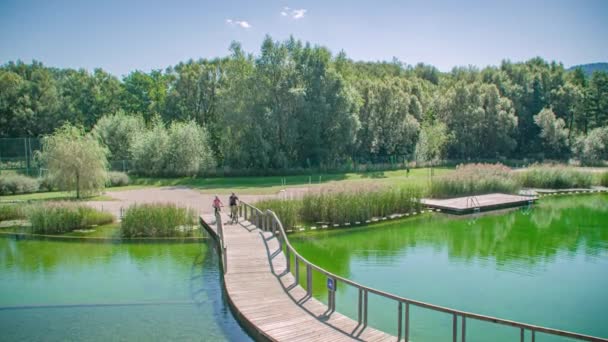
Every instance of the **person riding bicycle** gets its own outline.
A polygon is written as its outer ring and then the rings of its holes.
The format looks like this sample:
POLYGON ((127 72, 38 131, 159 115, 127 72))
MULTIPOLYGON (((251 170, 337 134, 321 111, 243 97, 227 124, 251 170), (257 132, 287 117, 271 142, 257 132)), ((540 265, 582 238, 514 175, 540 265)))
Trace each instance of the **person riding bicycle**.
POLYGON ((213 203, 214 213, 217 215, 221 210, 221 206, 222 208, 223 204, 220 200, 218 196, 216 194, 214 201, 213 199, 213 203))
POLYGON ((238 204, 239 198, 235 195, 234 191, 229 199, 229 203, 231 212, 231 222, 234 223, 238 223, 238 204))

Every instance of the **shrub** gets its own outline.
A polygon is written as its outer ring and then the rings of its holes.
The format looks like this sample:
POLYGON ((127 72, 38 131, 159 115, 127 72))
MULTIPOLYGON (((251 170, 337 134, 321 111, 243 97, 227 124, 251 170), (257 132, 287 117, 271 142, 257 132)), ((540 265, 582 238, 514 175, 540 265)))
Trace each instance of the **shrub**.
POLYGON ((39 181, 33 178, 21 175, 15 174, 7 175, 0 176, 0 195, 21 194, 37 192, 39 189, 39 181))
POLYGON ((126 211, 121 224, 121 233, 123 237, 162 237, 191 236, 196 222, 195 218, 196 214, 192 209, 188 208, 179 207, 173 204, 167 204, 157 203, 155 204, 135 204, 129 207, 126 211))
POLYGON ((382 217, 397 213, 404 213, 421 209, 420 201, 421 193, 420 189, 416 187, 401 187, 396 189, 359 190, 354 191, 309 193, 299 200, 267 200, 256 203, 257 207, 263 210, 269 209, 275 212, 283 224, 287 228, 304 223, 308 224, 325 223, 329 224, 362 222, 373 217, 382 217))
POLYGON ((130 181, 128 176, 126 173, 122 172, 108 172, 108 175, 107 186, 112 187, 124 186, 128 185, 130 181))
POLYGON ((2 204, 4 205, 0 205, 0 221, 9 220, 22 219, 26 218, 25 211, 22 205, 14 204, 2 204))
POLYGON ((76 229, 84 228, 95 225, 107 224, 113 222, 114 218, 110 213, 99 211, 85 205, 66 202, 56 202, 54 203, 47 203, 34 206, 29 210, 28 217, 31 223, 31 230, 33 233, 54 234, 58 234, 72 231, 76 229))
POLYGON ((576 155, 583 165, 601 165, 604 161, 608 160, 608 127, 600 127, 592 130, 585 136, 579 136, 575 141, 573 149, 576 155))
POLYGON ((559 189, 568 188, 586 188, 592 186, 593 176, 591 172, 577 170, 577 168, 560 165, 542 165, 536 164, 528 169, 519 173, 518 178, 522 186, 526 187, 559 189))
POLYGON ((497 192, 512 193, 519 191, 519 185, 512 175, 511 169, 501 164, 467 164, 457 166, 456 171, 447 175, 433 179, 429 189, 429 196, 435 198, 441 198, 484 194, 497 192))

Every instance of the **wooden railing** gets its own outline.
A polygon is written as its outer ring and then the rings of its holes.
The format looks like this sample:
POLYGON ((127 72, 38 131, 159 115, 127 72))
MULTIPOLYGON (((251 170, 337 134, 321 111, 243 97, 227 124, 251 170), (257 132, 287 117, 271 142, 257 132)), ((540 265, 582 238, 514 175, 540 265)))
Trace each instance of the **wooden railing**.
POLYGON ((399 296, 360 284, 332 273, 310 262, 296 251, 289 242, 285 229, 275 213, 269 210, 264 212, 246 202, 242 202, 238 212, 243 218, 249 221, 259 229, 269 232, 276 236, 285 255, 287 271, 291 272, 291 259, 294 258, 294 275, 296 284, 300 283, 300 263, 306 268, 306 290, 308 295, 312 297, 312 271, 314 270, 324 275, 333 282, 333 289, 328 289, 328 306, 329 312, 334 312, 336 307, 335 291, 338 282, 353 287, 358 290, 358 311, 357 317, 359 325, 363 327, 367 326, 368 318, 368 295, 373 294, 394 301, 395 305, 398 337, 399 342, 403 338, 409 342, 410 327, 410 306, 420 307, 447 314, 452 316, 452 338, 454 342, 458 342, 458 321, 460 317, 460 338, 462 342, 466 341, 466 329, 467 319, 482 321, 513 327, 520 330, 520 340, 524 342, 526 331, 530 331, 531 341, 535 342, 536 332, 588 341, 608 341, 608 339, 534 325, 488 316, 453 309, 407 298, 399 296))

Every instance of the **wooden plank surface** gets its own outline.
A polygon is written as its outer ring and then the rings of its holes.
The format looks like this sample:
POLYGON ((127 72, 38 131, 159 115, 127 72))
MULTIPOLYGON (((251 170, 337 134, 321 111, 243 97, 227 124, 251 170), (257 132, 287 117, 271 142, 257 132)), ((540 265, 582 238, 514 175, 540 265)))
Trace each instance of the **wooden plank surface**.
POLYGON ((514 195, 497 193, 492 194, 462 197, 447 199, 422 199, 421 202, 429 207, 452 211, 462 211, 471 210, 474 208, 479 208, 482 210, 496 207, 513 206, 529 204, 527 202, 536 200, 536 197, 514 195))
MULTIPOLYGON (((335 312, 328 317, 323 315, 329 310, 326 305, 313 298, 302 301, 306 296, 306 290, 299 285, 295 286, 295 277, 286 270, 286 257, 280 249, 279 240, 271 234, 257 229, 247 220, 234 225, 225 224, 223 229, 227 255, 227 271, 224 275, 224 285, 232 303, 241 316, 270 339, 278 341, 395 341, 396 337, 369 327, 362 327, 354 320, 335 312)), ((201 219, 212 229, 216 231, 215 219, 213 215, 202 215, 201 219)), ((222 214, 222 222, 229 222, 228 218, 222 214)))

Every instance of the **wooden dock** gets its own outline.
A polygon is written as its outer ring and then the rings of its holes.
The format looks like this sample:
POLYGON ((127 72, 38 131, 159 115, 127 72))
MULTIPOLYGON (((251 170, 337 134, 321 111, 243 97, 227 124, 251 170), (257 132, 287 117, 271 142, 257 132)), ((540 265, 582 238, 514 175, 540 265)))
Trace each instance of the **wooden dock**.
POLYGON ((464 214, 476 211, 484 211, 511 207, 524 206, 536 201, 537 197, 531 196, 522 196, 497 193, 484 195, 463 197, 448 199, 422 199, 421 202, 426 206, 448 212, 458 214, 464 214))
MULTIPOLYGON (((396 337, 360 324, 356 321, 336 312, 330 312, 325 304, 307 295, 307 291, 297 284, 295 278, 286 268, 286 258, 280 248, 279 240, 271 233, 258 229, 247 220, 235 225, 224 224, 223 229, 224 240, 226 247, 226 271, 224 275, 224 286, 231 309, 239 321, 256 340, 287 341, 396 341, 396 337)), ((217 239, 218 235, 214 214, 201 215, 201 224, 217 239)), ((228 218, 222 214, 223 222, 228 222, 228 218)))

